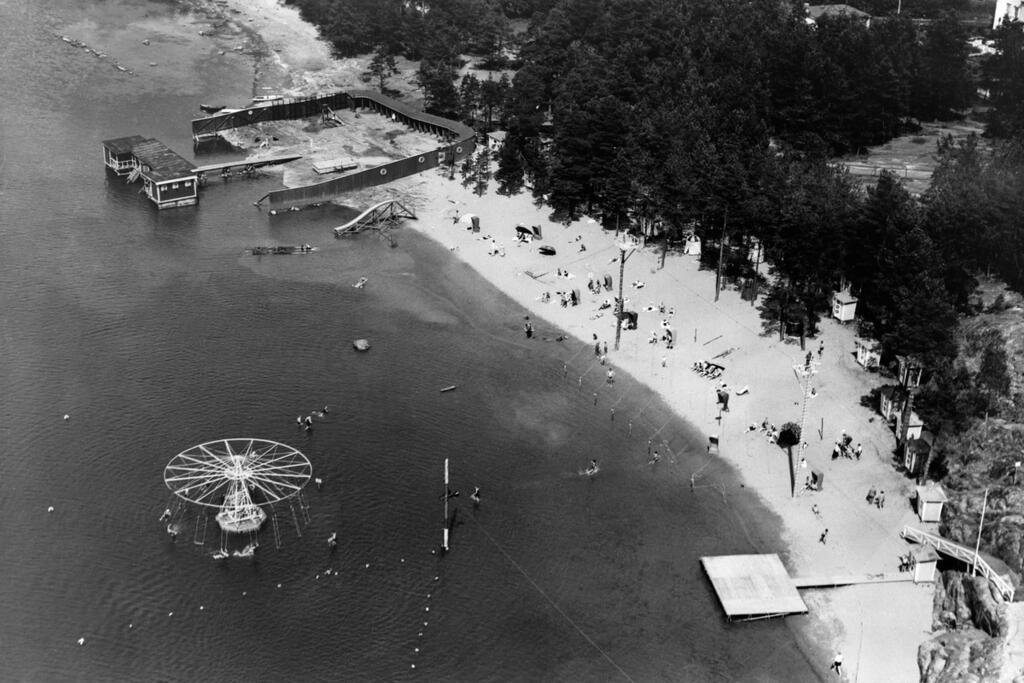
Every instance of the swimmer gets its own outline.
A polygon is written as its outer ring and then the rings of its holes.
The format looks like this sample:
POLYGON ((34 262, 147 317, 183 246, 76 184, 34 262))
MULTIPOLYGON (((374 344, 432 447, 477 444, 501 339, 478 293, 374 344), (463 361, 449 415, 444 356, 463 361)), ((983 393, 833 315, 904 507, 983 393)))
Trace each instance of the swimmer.
POLYGON ((481 500, 480 487, 476 485, 474 490, 470 497, 475 507, 479 507, 481 500))
POLYGON ((167 508, 162 514, 159 519, 159 521, 163 522, 167 519, 171 518, 172 514, 170 508, 167 508))
POLYGON ((337 533, 333 532, 327 540, 328 545, 333 549, 337 547, 337 533))
POLYGON ((178 534, 178 530, 173 524, 169 524, 166 530, 169 535, 175 539, 178 534))
POLYGON ((323 481, 321 477, 316 477, 314 480, 318 490, 321 489, 323 481))
POLYGON ((301 426, 303 425, 303 418, 300 416, 299 415, 296 419, 298 425, 301 426))
POLYGON ((648 464, 654 464, 660 461, 660 455, 657 450, 654 450, 652 456, 652 457, 648 464))
POLYGON ((324 405, 323 409, 322 407, 322 412, 325 414, 329 413, 329 407, 326 405, 324 405))

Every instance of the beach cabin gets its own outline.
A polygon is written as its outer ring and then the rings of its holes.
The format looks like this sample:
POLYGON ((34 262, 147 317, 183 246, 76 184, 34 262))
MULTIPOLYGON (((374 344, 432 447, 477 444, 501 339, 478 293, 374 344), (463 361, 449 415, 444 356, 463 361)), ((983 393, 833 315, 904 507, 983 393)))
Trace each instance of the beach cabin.
POLYGON ((881 350, 881 346, 879 341, 855 338, 856 362, 864 368, 868 370, 874 370, 880 368, 881 350))
POLYGON ((915 583, 934 583, 939 555, 931 545, 925 544, 913 555, 914 562, 913 567, 913 579, 915 583))
POLYGON ((917 359, 910 356, 897 356, 898 366, 898 379, 901 385, 905 387, 916 387, 920 385, 923 371, 923 364, 917 359))
POLYGON ((143 181, 146 195, 161 209, 193 205, 198 202, 198 177, 190 163, 157 140, 150 139, 133 146, 132 154, 137 158, 139 174, 143 181))
POLYGON ((934 444, 934 437, 930 432, 923 430, 919 438, 908 439, 903 446, 903 463, 905 468, 911 475, 916 476, 923 467, 934 444))
POLYGON ((889 385, 881 388, 879 394, 880 400, 879 411, 887 423, 893 423, 902 412, 906 401, 906 391, 899 386, 889 385))
POLYGON ((940 483, 934 482, 929 482, 926 486, 916 486, 916 510, 919 517, 922 522, 937 522, 941 521, 942 506, 949 499, 940 483))
MULTIPOLYGON (((908 443, 912 440, 921 438, 923 431, 923 422, 916 413, 911 410, 909 420, 906 429, 906 440, 908 443)), ((902 409, 895 417, 895 432, 898 436, 903 434, 903 427, 902 423, 903 417, 902 409)))
POLYGON ((1024 0, 996 0, 993 24, 992 28, 996 29, 1005 21, 1009 22, 1016 21, 1024 21, 1024 0))
POLYGON ((497 130, 496 131, 492 131, 486 134, 486 143, 489 151, 493 152, 497 152, 501 150, 507 137, 507 131, 497 130))
POLYGON ((104 164, 119 176, 127 176, 136 168, 136 159, 132 153, 133 147, 148 140, 139 134, 103 141, 104 164))
POLYGON ((844 323, 854 320, 858 299, 850 294, 849 290, 838 291, 833 293, 832 302, 832 316, 840 321, 844 323))

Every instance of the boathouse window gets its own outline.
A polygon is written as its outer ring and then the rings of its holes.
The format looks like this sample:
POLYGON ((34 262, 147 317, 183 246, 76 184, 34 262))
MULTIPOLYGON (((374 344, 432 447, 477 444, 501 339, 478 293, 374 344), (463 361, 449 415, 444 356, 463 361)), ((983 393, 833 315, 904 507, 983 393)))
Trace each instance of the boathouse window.
POLYGON ((171 185, 171 189, 178 189, 179 187, 179 183, 174 183, 171 185))

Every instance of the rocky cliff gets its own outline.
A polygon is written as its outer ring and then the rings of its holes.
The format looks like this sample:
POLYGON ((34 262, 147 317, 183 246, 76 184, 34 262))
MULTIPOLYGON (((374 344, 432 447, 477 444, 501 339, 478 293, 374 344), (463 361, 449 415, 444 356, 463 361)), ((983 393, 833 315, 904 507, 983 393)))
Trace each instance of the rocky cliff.
POLYGON ((983 577, 973 577, 960 571, 946 571, 939 576, 936 583, 933 613, 933 629, 940 632, 918 648, 918 662, 922 683, 998 682, 1004 661, 1004 641, 1010 632, 1006 616, 1006 604, 983 577))

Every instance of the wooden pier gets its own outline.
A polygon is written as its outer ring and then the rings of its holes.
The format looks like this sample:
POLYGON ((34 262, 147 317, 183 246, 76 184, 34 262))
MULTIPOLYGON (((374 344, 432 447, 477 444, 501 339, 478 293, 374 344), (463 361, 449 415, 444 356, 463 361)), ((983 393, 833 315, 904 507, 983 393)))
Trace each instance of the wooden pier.
POLYGON ((283 155, 285 156, 267 157, 241 160, 201 166, 191 169, 198 176, 200 183, 205 182, 207 174, 218 173, 223 177, 229 177, 233 175, 250 175, 258 168, 282 164, 301 159, 302 155, 283 155))
POLYGON ((797 577, 792 578, 793 585, 797 588, 825 588, 864 584, 890 583, 901 582, 914 582, 914 575, 910 572, 902 572, 896 573, 885 572, 877 574, 842 575, 828 575, 797 577))

